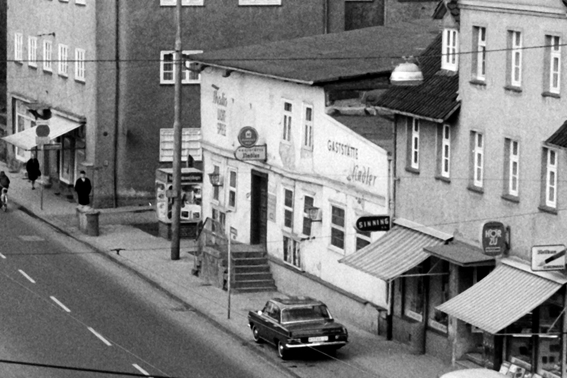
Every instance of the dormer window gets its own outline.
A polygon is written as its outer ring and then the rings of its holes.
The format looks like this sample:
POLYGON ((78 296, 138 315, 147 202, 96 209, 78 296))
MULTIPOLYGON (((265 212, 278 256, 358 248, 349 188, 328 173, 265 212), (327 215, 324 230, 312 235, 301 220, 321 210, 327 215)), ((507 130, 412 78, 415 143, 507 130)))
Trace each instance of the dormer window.
POLYGON ((447 70, 453 71, 457 71, 458 67, 458 31, 455 29, 450 29, 448 28, 443 30, 442 53, 442 64, 441 68, 447 70))

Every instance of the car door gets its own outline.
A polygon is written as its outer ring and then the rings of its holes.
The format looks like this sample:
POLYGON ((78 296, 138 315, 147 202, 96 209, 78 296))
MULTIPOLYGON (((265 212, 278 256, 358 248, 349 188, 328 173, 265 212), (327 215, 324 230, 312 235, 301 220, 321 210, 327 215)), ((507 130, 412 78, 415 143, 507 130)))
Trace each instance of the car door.
POLYGON ((273 341, 273 315, 274 311, 273 308, 274 306, 272 302, 267 302, 262 311, 262 313, 259 317, 258 324, 257 323, 258 328, 258 332, 260 337, 271 342, 273 341))
POLYGON ((273 332, 272 339, 275 340, 275 339, 284 340, 284 343, 287 338, 287 331, 285 327, 281 324, 281 312, 280 308, 276 305, 274 305, 273 317, 274 321, 273 332))

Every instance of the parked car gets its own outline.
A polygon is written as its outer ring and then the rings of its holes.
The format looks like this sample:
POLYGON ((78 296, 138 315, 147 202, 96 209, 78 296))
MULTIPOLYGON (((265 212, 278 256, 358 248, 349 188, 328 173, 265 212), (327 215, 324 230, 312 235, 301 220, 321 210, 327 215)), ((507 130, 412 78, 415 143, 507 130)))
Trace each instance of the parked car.
POLYGON ((507 375, 502 374, 497 371, 484 368, 474 368, 470 369, 466 369, 453 371, 442 375, 440 378, 507 378, 507 375))
POLYGON ((301 348, 315 348, 331 354, 348 343, 348 331, 342 324, 335 322, 326 305, 321 301, 308 297, 292 297, 288 298, 274 298, 268 301, 261 311, 250 311, 248 315, 248 323, 256 343, 264 341, 274 344, 277 348, 279 357, 285 360, 289 355, 289 351, 301 348))

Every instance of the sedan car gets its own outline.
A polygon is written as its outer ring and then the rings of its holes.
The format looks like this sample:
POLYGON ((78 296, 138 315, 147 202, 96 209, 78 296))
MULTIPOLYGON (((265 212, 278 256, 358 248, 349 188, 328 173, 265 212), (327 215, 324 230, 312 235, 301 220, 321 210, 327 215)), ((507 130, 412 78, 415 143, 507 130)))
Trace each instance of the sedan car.
POLYGON ((274 298, 268 301, 261 311, 250 311, 248 315, 248 321, 254 340, 258 343, 265 341, 273 344, 277 347, 279 358, 286 359, 289 355, 289 351, 301 348, 313 348, 323 350, 329 353, 333 353, 348 343, 348 331, 342 324, 335 322, 326 305, 321 301, 308 297, 291 297, 289 298, 274 298))
POLYGON ((439 378, 508 378, 507 376, 496 371, 484 368, 473 368, 471 369, 466 369, 454 371, 444 374, 439 378))

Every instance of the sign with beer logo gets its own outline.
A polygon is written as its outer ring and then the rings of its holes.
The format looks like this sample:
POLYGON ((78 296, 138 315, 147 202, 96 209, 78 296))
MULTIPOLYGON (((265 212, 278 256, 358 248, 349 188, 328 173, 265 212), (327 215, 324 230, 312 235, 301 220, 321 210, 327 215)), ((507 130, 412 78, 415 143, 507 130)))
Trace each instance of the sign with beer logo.
POLYGON ((548 245, 532 246, 532 270, 536 271, 540 271, 561 270, 565 269, 566 259, 566 250, 565 245, 548 245))
POLYGON ((502 254, 506 251, 507 247, 506 238, 506 228, 503 223, 494 221, 485 223, 482 230, 482 242, 484 254, 490 256, 497 256, 502 254))
POLYGON ((256 143, 258 139, 258 133, 253 127, 247 126, 241 129, 238 135, 238 140, 241 145, 242 146, 248 148, 253 147, 256 143))
POLYGON ((363 216, 358 218, 355 224, 355 228, 360 232, 388 231, 390 230, 390 217, 387 215, 383 216, 381 215, 379 216, 363 216))
POLYGON ((246 161, 267 161, 267 145, 258 145, 260 146, 255 146, 248 148, 242 146, 237 148, 234 155, 237 160, 246 161))

